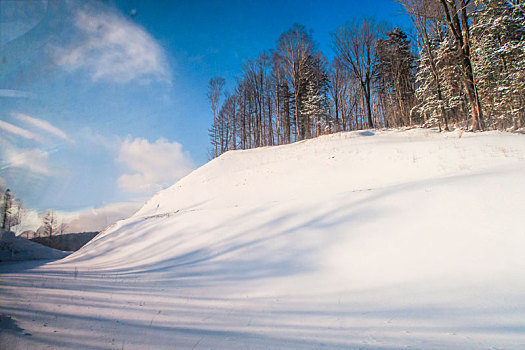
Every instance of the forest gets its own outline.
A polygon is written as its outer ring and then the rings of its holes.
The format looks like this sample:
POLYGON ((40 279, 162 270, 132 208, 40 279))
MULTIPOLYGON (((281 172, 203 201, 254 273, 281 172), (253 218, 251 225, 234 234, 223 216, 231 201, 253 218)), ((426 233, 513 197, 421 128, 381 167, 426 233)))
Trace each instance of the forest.
POLYGON ((331 35, 335 56, 330 63, 317 47, 311 31, 298 23, 279 36, 275 49, 262 51, 259 56, 245 61, 233 92, 225 92, 226 80, 221 77, 214 77, 209 81, 208 94, 213 120, 209 132, 211 143, 209 154, 212 158, 230 150, 285 144, 335 132, 374 128, 387 128, 416 126, 437 128, 442 131, 458 128, 471 131, 494 130, 517 130, 525 126, 525 6, 518 0, 397 0, 411 20, 411 37, 401 28, 391 28, 370 18, 354 19, 337 28, 331 35))

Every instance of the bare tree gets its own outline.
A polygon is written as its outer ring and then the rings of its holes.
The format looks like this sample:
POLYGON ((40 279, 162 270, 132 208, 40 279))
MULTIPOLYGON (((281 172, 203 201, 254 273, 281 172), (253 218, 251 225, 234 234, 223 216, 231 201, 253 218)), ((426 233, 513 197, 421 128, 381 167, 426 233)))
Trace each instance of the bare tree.
POLYGON ((357 22, 349 22, 340 28, 333 35, 333 44, 336 52, 341 61, 345 63, 357 78, 359 80, 369 127, 373 128, 374 124, 372 116, 371 104, 372 94, 372 84, 373 68, 375 47, 379 34, 379 30, 374 20, 370 19, 363 19, 357 22))
POLYGON ((2 220, 2 224, 1 228, 8 231, 14 226, 18 225, 21 221, 21 217, 22 205, 21 201, 15 199, 13 194, 10 189, 7 189, 2 196, 0 211, 2 220))
POLYGON ((256 147, 266 145, 273 145, 273 141, 272 104, 270 100, 271 95, 270 82, 271 59, 269 53, 263 53, 255 60, 249 60, 244 66, 243 71, 247 87, 251 93, 253 111, 255 116, 254 123, 254 139, 256 147))
POLYGON ((56 215, 53 211, 48 211, 44 216, 42 219, 43 229, 45 235, 49 237, 53 236, 58 231, 59 225, 58 219, 56 215))
POLYGON ((469 0, 440 0, 448 27, 455 40, 456 47, 462 69, 464 84, 467 94, 468 99, 472 112, 472 130, 474 131, 483 129, 483 119, 482 110, 474 77, 471 58, 469 20, 467 7, 471 1, 469 0))
POLYGON ((218 133, 217 116, 219 108, 218 109, 221 94, 225 84, 225 79, 220 77, 216 77, 209 80, 208 93, 208 99, 209 99, 213 115, 213 124, 211 132, 210 132, 213 136, 214 155, 216 158, 219 154, 218 143, 218 133))
POLYGON ((1 228, 5 230, 9 230, 9 223, 8 218, 9 212, 11 208, 13 200, 13 197, 11 192, 9 188, 3 193, 2 200, 1 212, 2 222, 2 226, 1 228))
POLYGON ((346 92, 347 86, 348 77, 345 71, 345 68, 338 57, 335 57, 330 67, 330 79, 331 83, 329 89, 332 100, 334 104, 334 114, 335 131, 346 130, 346 128, 344 116, 341 112, 342 106, 341 106, 344 102, 344 96, 346 92))
POLYGON ((523 127, 525 121, 525 4, 507 0, 478 0, 479 7, 472 15, 473 19, 471 27, 471 48, 477 91, 482 104, 485 126, 491 126, 505 129, 510 128, 515 129, 523 127))
POLYGON ((59 224, 57 228, 57 233, 58 235, 62 235, 66 233, 64 232, 70 227, 65 223, 63 222, 59 224))
POLYGON ((295 129, 296 139, 299 140, 306 138, 306 129, 301 123, 301 112, 300 108, 301 98, 301 92, 303 88, 305 69, 308 59, 312 54, 314 50, 314 46, 311 36, 304 27, 298 24, 294 24, 290 30, 282 34, 278 41, 278 45, 276 54, 280 61, 286 78, 288 82, 288 86, 293 90, 295 122, 295 129))
POLYGON ((445 130, 448 130, 448 117, 443 104, 443 87, 442 78, 438 72, 437 61, 434 48, 434 37, 440 30, 440 25, 439 21, 441 17, 440 4, 435 0, 395 0, 404 7, 412 22, 416 30, 419 48, 425 52, 420 55, 425 57, 425 61, 428 65, 434 84, 435 93, 438 101, 442 101, 439 104, 439 111, 441 115, 441 120, 444 126, 445 130))
POLYGON ((289 143, 291 142, 291 134, 292 130, 291 127, 290 114, 291 108, 290 108, 292 97, 284 69, 279 55, 274 53, 273 57, 272 76, 273 88, 275 89, 274 96, 276 127, 277 139, 278 144, 289 143))

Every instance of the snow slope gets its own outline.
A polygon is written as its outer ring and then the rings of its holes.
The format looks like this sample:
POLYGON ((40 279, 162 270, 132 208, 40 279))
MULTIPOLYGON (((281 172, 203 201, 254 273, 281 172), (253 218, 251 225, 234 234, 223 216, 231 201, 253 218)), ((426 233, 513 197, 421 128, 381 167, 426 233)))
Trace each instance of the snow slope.
POLYGON ((289 145, 225 153, 150 199, 135 215, 108 228, 80 250, 62 260, 32 269, 1 267, 0 311, 16 324, 0 335, 0 340, 12 348, 41 347, 72 348, 179 348, 183 349, 350 348, 390 349, 407 348, 521 348, 525 342, 525 260, 523 256, 525 233, 521 220, 525 207, 525 136, 501 132, 471 133, 438 133, 432 130, 418 129, 402 131, 367 131, 335 134, 289 145))
POLYGON ((59 259, 68 255, 68 253, 60 250, 54 249, 15 235, 13 232, 2 230, 0 230, 0 262, 12 261, 46 259, 59 259))

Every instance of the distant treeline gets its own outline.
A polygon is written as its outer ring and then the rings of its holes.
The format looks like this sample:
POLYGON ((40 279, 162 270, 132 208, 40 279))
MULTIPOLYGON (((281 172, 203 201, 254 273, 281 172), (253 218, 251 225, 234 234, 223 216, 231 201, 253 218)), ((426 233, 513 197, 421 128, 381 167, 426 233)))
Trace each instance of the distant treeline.
POLYGON ((447 130, 452 126, 473 130, 520 128, 525 126, 525 7, 519 0, 398 0, 412 20, 415 37, 412 42, 401 28, 392 29, 369 18, 347 22, 332 34, 332 46, 335 52, 335 58, 329 62, 315 44, 310 31, 297 24, 279 37, 276 48, 262 53, 256 58, 246 62, 233 92, 224 92, 225 80, 219 77, 210 79, 208 94, 213 116, 213 123, 209 131, 211 142, 210 156, 215 157, 229 150, 284 144, 332 132, 380 127, 427 126, 447 130))

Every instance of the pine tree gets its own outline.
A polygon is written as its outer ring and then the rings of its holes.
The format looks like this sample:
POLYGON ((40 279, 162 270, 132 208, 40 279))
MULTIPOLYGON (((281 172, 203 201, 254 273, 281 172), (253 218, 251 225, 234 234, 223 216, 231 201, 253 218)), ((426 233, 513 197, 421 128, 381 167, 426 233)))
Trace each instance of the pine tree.
POLYGON ((374 70, 374 76, 375 88, 385 113, 385 121, 393 126, 399 126, 408 125, 412 123, 410 119, 410 111, 415 102, 414 89, 414 64, 415 58, 410 49, 410 42, 405 34, 398 27, 393 30, 388 32, 386 39, 379 38, 376 47, 376 62, 374 70))
POLYGON ((304 81, 303 84, 304 88, 301 99, 302 103, 301 107, 302 113, 303 123, 308 129, 313 128, 314 132, 308 131, 307 134, 314 136, 318 136, 330 129, 330 125, 329 116, 327 108, 327 97, 329 80, 324 57, 319 54, 315 56, 310 56, 305 67, 305 72, 303 76, 304 81))

